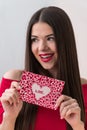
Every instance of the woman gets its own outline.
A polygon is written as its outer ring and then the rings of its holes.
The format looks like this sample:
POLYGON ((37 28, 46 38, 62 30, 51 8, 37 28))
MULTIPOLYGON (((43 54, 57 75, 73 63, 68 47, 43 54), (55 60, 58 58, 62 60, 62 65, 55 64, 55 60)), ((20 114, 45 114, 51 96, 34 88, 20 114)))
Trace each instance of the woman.
POLYGON ((33 15, 29 23, 27 32, 26 45, 25 66, 25 70, 28 71, 39 74, 48 76, 53 78, 65 80, 65 86, 63 92, 63 93, 58 99, 56 102, 56 107, 59 108, 55 111, 41 107, 26 103, 24 103, 20 100, 20 96, 18 92, 20 88, 18 81, 20 81, 21 77, 22 71, 18 70, 14 70, 7 72, 4 76, 2 80, 1 87, 1 101, 4 111, 4 113, 1 106, 1 112, 3 116, 3 120, 1 116, 1 118, 2 122, 0 128, 0 130, 34 130, 68 130, 85 130, 84 126, 85 120, 85 116, 83 99, 79 72, 77 56, 75 40, 72 26, 69 18, 65 12, 61 9, 57 7, 47 7, 39 10, 33 15))

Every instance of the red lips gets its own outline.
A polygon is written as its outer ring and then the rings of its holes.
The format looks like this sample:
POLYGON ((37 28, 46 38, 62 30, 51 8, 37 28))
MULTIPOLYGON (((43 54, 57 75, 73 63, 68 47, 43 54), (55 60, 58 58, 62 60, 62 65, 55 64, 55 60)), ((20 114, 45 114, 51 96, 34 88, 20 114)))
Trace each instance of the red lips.
POLYGON ((40 57, 43 62, 50 62, 48 61, 52 60, 52 58, 54 54, 52 53, 47 53, 43 54, 39 54, 40 57))

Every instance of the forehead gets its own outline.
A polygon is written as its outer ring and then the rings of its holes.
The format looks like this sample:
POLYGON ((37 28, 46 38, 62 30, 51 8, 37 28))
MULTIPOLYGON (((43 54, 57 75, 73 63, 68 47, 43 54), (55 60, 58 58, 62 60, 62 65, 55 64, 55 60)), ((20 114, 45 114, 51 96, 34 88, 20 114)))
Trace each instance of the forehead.
POLYGON ((31 35, 42 35, 53 34, 53 32, 52 27, 47 24, 48 23, 42 22, 37 22, 39 23, 35 23, 32 28, 31 35))

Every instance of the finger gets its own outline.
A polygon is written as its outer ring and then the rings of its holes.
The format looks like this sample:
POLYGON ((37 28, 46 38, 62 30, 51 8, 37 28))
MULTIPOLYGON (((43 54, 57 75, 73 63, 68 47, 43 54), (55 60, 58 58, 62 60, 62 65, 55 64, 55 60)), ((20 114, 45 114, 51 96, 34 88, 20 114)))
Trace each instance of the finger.
POLYGON ((6 89, 4 93, 2 94, 2 98, 7 98, 7 99, 10 103, 11 105, 13 101, 14 104, 17 104, 19 101, 19 95, 18 91, 14 88, 9 88, 11 89, 6 89))
POLYGON ((67 111, 65 116, 67 117, 79 112, 79 115, 81 110, 79 106, 74 107, 76 108, 73 107, 67 111))
POLYGON ((73 105, 77 104, 77 101, 74 99, 70 98, 70 99, 62 102, 60 106, 60 112, 67 106, 73 104, 73 105))
POLYGON ((65 95, 61 95, 56 102, 55 108, 56 108, 61 105, 61 103, 67 100, 71 99, 71 97, 65 95))
POLYGON ((20 90, 21 87, 20 87, 18 82, 13 81, 11 84, 11 88, 16 88, 14 89, 20 90))
POLYGON ((66 116, 67 116, 73 112, 75 113, 77 108, 79 107, 77 103, 73 103, 73 104, 67 106, 62 109, 62 111, 60 111, 61 119, 62 119, 66 116), (72 111, 73 110, 75 111, 72 111))
POLYGON ((14 104, 18 104, 19 102, 19 97, 17 93, 10 93, 10 97, 8 92, 7 96, 12 99, 12 100, 14 104))
POLYGON ((13 103, 12 97, 10 95, 8 98, 8 95, 4 93, 2 96, 1 101, 3 103, 7 104, 8 105, 12 105, 13 103))

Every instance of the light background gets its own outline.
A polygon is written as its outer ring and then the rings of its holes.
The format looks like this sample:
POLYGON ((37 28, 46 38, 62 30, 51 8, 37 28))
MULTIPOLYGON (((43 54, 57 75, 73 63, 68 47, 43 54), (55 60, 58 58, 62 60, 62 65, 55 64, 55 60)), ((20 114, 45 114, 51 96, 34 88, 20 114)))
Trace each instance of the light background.
POLYGON ((25 45, 26 33, 28 22, 32 14, 38 9, 42 7, 51 5, 55 5, 65 10, 69 16, 72 22, 75 34, 77 46, 77 48, 79 63, 81 77, 87 78, 87 0, 37 0, 39 1, 33 0, 0 0, 0 80, 4 73, 10 69, 23 69, 24 67, 24 63, 25 45))

